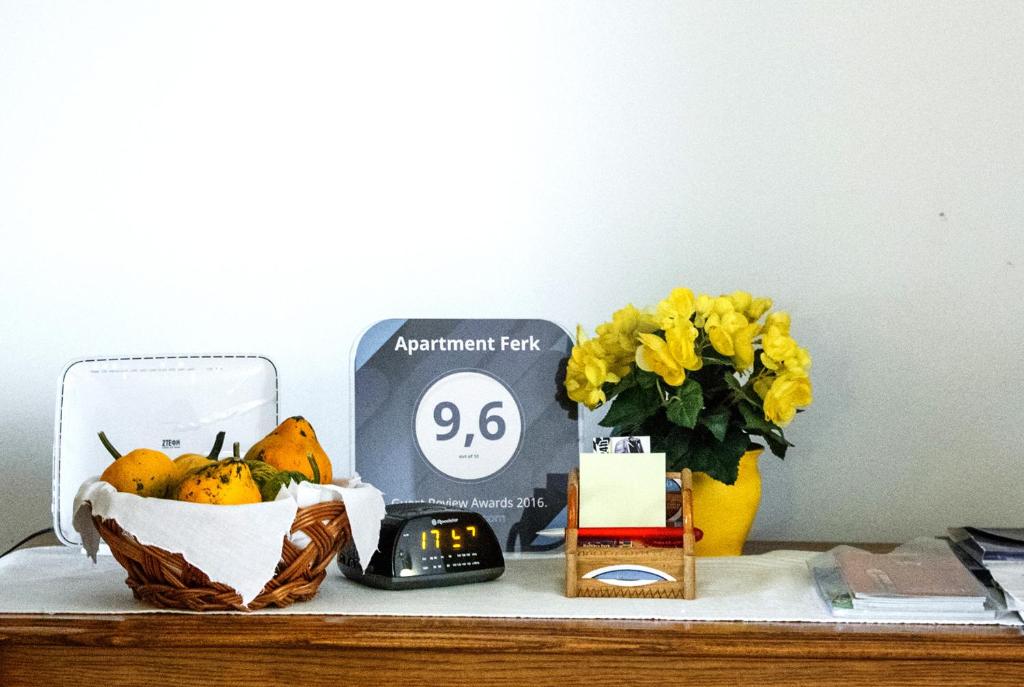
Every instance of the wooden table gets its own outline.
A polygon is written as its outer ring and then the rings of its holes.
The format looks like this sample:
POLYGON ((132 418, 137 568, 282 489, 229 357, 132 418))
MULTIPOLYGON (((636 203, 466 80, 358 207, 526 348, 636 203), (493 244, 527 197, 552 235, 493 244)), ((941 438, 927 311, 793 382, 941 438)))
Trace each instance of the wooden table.
POLYGON ((446 685, 589 685, 798 685, 1024 685, 1024 632, 1018 627, 755 623, 313 616, 140 614, 72 616, 0 615, 0 685, 210 685, 446 685))

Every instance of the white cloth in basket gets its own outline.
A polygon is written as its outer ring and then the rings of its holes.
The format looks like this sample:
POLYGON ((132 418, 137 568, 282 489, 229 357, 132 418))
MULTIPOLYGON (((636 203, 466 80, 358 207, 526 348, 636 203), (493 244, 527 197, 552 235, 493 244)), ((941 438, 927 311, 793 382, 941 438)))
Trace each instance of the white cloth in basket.
MULTIPOLYGON (((100 539, 91 516, 116 520, 119 526, 142 543, 180 554, 192 565, 204 572, 211 580, 234 588, 247 606, 273 576, 281 555, 282 539, 288 536, 298 508, 323 502, 342 501, 345 505, 355 546, 361 561, 368 562, 377 547, 381 521, 385 514, 383 494, 371 485, 362 483, 357 476, 342 486, 293 482, 281 490, 274 502, 232 506, 200 504, 153 498, 118 492, 108 483, 95 479, 89 480, 79 489, 74 506, 74 527, 81 534, 84 548, 95 561, 100 539)), ((291 541, 301 548, 308 544, 308 539, 299 532, 291 541)))

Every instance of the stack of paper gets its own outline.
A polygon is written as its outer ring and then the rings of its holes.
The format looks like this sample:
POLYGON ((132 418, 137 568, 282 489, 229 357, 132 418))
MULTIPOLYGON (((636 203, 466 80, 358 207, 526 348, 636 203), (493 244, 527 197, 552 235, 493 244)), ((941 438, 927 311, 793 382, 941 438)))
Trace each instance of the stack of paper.
POLYGON ((900 547, 890 554, 874 554, 847 546, 841 546, 811 559, 808 563, 819 591, 835 616, 882 620, 944 620, 977 621, 994 619, 1002 610, 999 600, 967 570, 945 542, 932 539, 920 539, 900 547))
POLYGON ((976 566, 999 587, 1004 594, 1007 608, 1019 612, 1024 612, 1024 528, 987 528, 965 527, 948 529, 955 550, 969 566, 976 566))
POLYGON ((611 453, 580 454, 579 526, 583 528, 608 527, 665 527, 666 521, 665 453, 633 453, 626 455, 611 453))

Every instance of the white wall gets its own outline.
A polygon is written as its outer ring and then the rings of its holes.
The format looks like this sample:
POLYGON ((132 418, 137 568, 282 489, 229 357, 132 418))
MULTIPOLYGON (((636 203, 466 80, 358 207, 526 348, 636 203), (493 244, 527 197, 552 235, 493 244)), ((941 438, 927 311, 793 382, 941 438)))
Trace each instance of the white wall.
POLYGON ((62 364, 82 354, 239 351, 265 352, 279 364, 283 411, 312 417, 330 453, 346 454, 349 344, 364 325, 386 316, 534 316, 593 326, 626 301, 651 304, 677 283, 712 292, 744 288, 773 297, 793 314, 796 337, 815 355, 816 404, 791 427, 796 447, 785 463, 765 457, 766 494, 754 535, 758 538, 900 540, 965 523, 1020 524, 1022 386, 1024 175, 1024 2, 802 3, 605 2, 395 3, 4 2, 0 7, 0 547, 49 522, 53 398, 62 364))

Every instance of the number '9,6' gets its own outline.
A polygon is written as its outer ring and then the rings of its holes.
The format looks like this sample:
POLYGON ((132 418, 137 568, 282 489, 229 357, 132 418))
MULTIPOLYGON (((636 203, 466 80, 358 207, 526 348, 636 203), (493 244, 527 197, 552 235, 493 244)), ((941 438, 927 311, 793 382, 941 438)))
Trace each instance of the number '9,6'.
MULTIPOLYGON (((445 441, 452 439, 459 433, 460 425, 460 412, 455 403, 444 401, 436 405, 433 412, 434 422, 441 428, 449 428, 447 432, 436 434, 436 440, 445 441)), ((479 419, 479 432, 485 439, 493 441, 502 438, 506 431, 506 424, 504 418, 497 414, 488 414, 493 410, 504 407, 502 401, 493 401, 484 405, 480 412, 479 419)))

